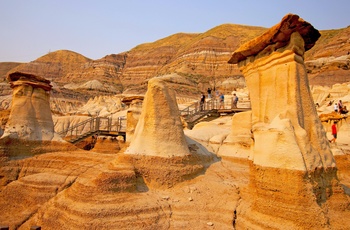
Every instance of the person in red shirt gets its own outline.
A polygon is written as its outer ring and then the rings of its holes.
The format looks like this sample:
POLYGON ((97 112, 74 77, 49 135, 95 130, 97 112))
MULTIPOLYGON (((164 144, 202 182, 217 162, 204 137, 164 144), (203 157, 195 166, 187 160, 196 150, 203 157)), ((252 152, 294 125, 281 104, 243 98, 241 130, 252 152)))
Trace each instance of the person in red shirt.
POLYGON ((332 131, 333 139, 329 141, 332 143, 336 143, 335 142, 337 138, 337 121, 334 121, 334 122, 331 128, 332 128, 332 131))

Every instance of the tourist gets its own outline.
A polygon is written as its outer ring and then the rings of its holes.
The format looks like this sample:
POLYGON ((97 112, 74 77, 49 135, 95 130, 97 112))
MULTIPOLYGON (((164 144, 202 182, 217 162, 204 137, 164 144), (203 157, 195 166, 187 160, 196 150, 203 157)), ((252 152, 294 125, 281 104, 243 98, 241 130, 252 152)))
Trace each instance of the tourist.
POLYGON ((208 94, 208 98, 211 99, 211 90, 212 92, 211 88, 208 88, 207 92, 208 94))
POLYGON ((204 110, 205 96, 202 92, 200 102, 200 110, 203 111, 204 110))
POLYGON ((342 114, 347 114, 348 112, 347 108, 345 105, 340 112, 342 114))
POLYGON ((236 94, 236 93, 233 94, 232 103, 232 108, 237 108, 237 104, 239 99, 236 94))
POLYGON ((339 109, 343 108, 343 105, 342 100, 339 100, 338 105, 339 109))
POLYGON ((338 105, 338 109, 339 113, 341 113, 343 108, 342 100, 339 100, 338 105))
POLYGON ((220 94, 219 100, 220 98, 219 102, 220 100, 220 104, 219 109, 222 109, 220 108, 224 109, 224 95, 225 94, 221 93, 220 94))
POLYGON ((220 94, 219 90, 214 91, 216 92, 216 98, 218 98, 220 94))
POLYGON ((337 103, 335 103, 334 106, 334 111, 337 112, 338 112, 339 108, 337 103))
POLYGON ((335 142, 337 138, 337 121, 334 121, 334 122, 331 128, 332 130, 333 139, 329 141, 331 142, 329 143, 335 143, 335 142))

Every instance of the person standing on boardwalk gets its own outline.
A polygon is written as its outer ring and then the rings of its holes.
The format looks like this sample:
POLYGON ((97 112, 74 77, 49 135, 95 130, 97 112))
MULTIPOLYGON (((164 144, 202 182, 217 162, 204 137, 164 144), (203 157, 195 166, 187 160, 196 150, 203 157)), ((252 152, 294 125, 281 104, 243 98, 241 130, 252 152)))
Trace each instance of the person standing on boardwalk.
POLYGON ((337 121, 334 121, 334 122, 331 128, 332 128, 332 132, 333 138, 331 141, 330 139, 330 143, 335 143, 335 142, 337 138, 337 121))
POLYGON ((211 88, 208 88, 207 91, 209 100, 210 98, 211 100, 211 90, 212 92, 211 88))
POLYGON ((337 103, 335 103, 334 106, 334 111, 337 112, 338 112, 339 108, 337 103))
POLYGON ((200 110, 203 111, 204 110, 205 96, 202 92, 200 102, 200 110))
POLYGON ((338 105, 338 109, 340 114, 341 113, 343 109, 343 105, 342 100, 339 100, 338 105))
POLYGON ((220 93, 219 101, 220 103, 219 109, 222 109, 220 108, 224 109, 225 108, 224 105, 224 94, 222 93, 220 93))
POLYGON ((237 108, 237 104, 239 99, 236 94, 236 93, 233 94, 232 103, 232 108, 237 108))

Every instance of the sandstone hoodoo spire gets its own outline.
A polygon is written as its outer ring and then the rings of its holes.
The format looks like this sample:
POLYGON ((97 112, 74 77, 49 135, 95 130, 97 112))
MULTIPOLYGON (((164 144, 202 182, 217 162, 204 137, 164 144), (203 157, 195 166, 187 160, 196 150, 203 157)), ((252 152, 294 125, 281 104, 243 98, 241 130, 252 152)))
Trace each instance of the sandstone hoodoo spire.
POLYGON ((142 111, 129 147, 126 151, 127 154, 132 154, 164 157, 179 156, 185 156, 190 154, 190 152, 185 137, 175 96, 175 92, 166 86, 166 80, 160 77, 156 78, 152 78, 148 83, 148 89, 143 102, 142 111))
POLYGON ((54 126, 50 106, 50 97, 49 92, 51 89, 50 81, 41 77, 30 74, 18 72, 14 72, 8 75, 8 80, 13 91, 12 105, 9 119, 6 125, 4 134, 2 138, 6 137, 15 138, 26 140, 52 140, 54 137, 54 126))
POLYGON ((307 75, 303 59, 305 50, 309 49, 313 46, 320 35, 316 29, 296 15, 287 14, 281 22, 259 37, 245 44, 233 53, 229 63, 238 63, 243 74, 250 92, 252 111, 252 121, 255 143, 254 163, 265 166, 274 167, 279 167, 302 170, 313 170, 319 167, 334 167, 335 165, 331 151, 328 145, 325 133, 317 114, 309 88, 307 75), (275 149, 275 144, 283 144, 275 141, 281 134, 286 135, 282 138, 288 138, 288 142, 275 149), (271 146, 267 145, 266 141, 268 137, 264 134, 271 135, 271 146), (280 151, 284 148, 287 152, 280 151))
POLYGON ((279 222, 284 222, 286 229, 296 229, 311 226, 315 228, 324 228, 330 220, 326 209, 321 205, 327 202, 332 206, 332 196, 344 196, 336 177, 336 165, 323 127, 318 117, 310 91, 304 60, 305 51, 312 48, 321 34, 313 26, 296 15, 288 14, 276 25, 262 35, 243 45, 233 53, 229 63, 238 65, 244 76, 249 89, 252 109, 251 122, 254 140, 252 158, 253 163, 250 168, 252 175, 248 191, 252 203, 244 206, 237 215, 236 225, 245 228, 254 228, 258 226, 265 228, 275 228, 279 222), (267 218, 270 222, 266 223, 267 218))

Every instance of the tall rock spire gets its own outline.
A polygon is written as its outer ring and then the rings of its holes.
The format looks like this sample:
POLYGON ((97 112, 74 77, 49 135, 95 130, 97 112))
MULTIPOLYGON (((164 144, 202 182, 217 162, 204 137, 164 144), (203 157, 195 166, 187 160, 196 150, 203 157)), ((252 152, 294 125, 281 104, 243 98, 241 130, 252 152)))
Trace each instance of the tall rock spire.
POLYGON ((318 117, 309 87, 307 74, 304 62, 304 52, 315 44, 320 34, 314 27, 297 16, 289 14, 284 17, 281 22, 259 37, 243 45, 233 55, 228 63, 238 63, 243 74, 250 92, 252 111, 252 126, 255 140, 254 163, 264 166, 279 167, 302 170, 313 170, 318 167, 334 167, 335 163, 327 141, 324 129, 318 117), (284 139, 289 141, 282 141, 284 139))
POLYGON ((148 89, 143 102, 142 111, 139 120, 135 129, 134 135, 128 148, 125 153, 128 154, 134 154, 165 157, 180 156, 190 155, 190 152, 185 137, 174 91, 170 89, 166 86, 166 81, 162 78, 152 78, 148 83, 148 89))
POLYGON ((334 216, 333 212, 337 212, 337 210, 325 207, 335 205, 333 197, 338 197, 338 202, 343 202, 345 206, 349 204, 336 176, 337 168, 323 127, 318 117, 310 91, 307 74, 304 62, 304 53, 314 45, 320 35, 313 26, 296 15, 288 14, 283 18, 281 22, 262 35, 243 45, 233 53, 229 63, 238 65, 244 76, 249 89, 252 109, 251 122, 253 136, 251 174, 249 185, 234 222, 235 228, 253 229, 258 228, 264 229, 277 228, 281 226, 286 229, 314 228, 325 229, 334 216))

